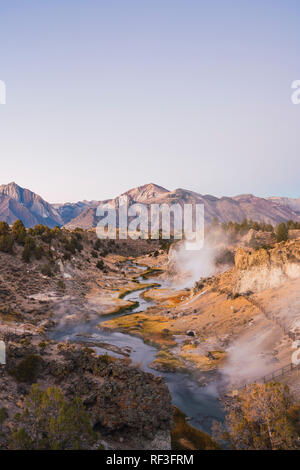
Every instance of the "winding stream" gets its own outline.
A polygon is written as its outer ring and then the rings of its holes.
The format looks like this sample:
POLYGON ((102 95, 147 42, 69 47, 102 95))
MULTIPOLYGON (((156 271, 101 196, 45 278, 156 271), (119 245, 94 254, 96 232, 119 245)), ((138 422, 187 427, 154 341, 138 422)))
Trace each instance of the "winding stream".
MULTIPOLYGON (((108 343, 124 350, 130 351, 131 360, 140 364, 143 370, 150 373, 164 377, 166 383, 170 391, 174 405, 181 409, 189 418, 192 425, 205 432, 210 432, 211 426, 213 420, 222 420, 222 412, 216 389, 213 384, 205 387, 200 387, 196 380, 193 380, 189 375, 181 373, 169 373, 153 370, 149 366, 155 359, 157 352, 156 348, 143 342, 143 340, 135 336, 115 331, 100 330, 97 325, 117 316, 115 315, 107 315, 75 325, 68 322, 62 326, 58 326, 52 333, 51 337, 57 341, 96 342, 108 343)), ((153 302, 145 299, 140 295, 149 288, 145 287, 137 291, 127 294, 123 299, 140 303, 137 307, 129 312, 119 314, 124 315, 146 310, 153 302)), ((97 353, 102 354, 106 353, 117 357, 121 355, 96 346, 97 353)), ((140 276, 137 280, 139 282, 152 284, 156 279, 144 279, 140 276)), ((168 286, 165 281, 159 281, 161 286, 168 286)), ((142 269, 139 265, 131 263, 135 268, 142 269)), ((144 269, 140 272, 143 273, 144 269)))

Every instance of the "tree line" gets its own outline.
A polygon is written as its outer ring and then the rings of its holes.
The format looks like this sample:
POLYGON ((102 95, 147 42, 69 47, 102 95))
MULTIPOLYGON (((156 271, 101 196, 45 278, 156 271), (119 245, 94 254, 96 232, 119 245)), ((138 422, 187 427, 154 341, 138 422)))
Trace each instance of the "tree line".
POLYGON ((256 231, 267 232, 273 234, 277 242, 286 241, 288 237, 289 230, 300 230, 300 222, 296 222, 292 220, 286 222, 282 222, 276 226, 269 223, 254 221, 250 218, 249 220, 245 218, 241 223, 231 221, 227 222, 219 223, 219 219, 214 218, 210 226, 210 228, 220 227, 226 232, 243 235, 247 233, 252 229, 256 231))

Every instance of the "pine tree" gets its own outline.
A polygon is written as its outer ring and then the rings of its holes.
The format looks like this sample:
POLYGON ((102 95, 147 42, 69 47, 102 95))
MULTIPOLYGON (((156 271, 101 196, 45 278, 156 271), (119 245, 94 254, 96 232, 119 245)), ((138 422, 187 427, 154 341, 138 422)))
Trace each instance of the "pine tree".
POLYGON ((283 222, 278 225, 276 233, 276 240, 277 242, 286 241, 288 238, 288 229, 285 223, 283 222))
POLYGON ((0 235, 5 235, 9 234, 10 229, 8 224, 6 222, 2 221, 0 221, 0 235))
POLYGON ((20 220, 18 220, 13 224, 12 229, 12 235, 15 240, 18 244, 24 244, 25 239, 26 235, 26 229, 22 221, 20 220))

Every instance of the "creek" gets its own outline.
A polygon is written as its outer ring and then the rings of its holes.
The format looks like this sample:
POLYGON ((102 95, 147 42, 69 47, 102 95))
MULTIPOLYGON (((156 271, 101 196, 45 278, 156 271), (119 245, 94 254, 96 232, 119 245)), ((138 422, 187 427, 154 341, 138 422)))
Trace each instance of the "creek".
MULTIPOLYGON (((82 342, 87 343, 91 342, 96 343, 108 343, 121 349, 126 351, 130 351, 130 357, 133 363, 138 363, 143 370, 163 377, 168 387, 172 397, 173 404, 183 411, 189 419, 189 423, 202 431, 210 433, 213 420, 221 421, 223 417, 222 410, 215 384, 199 387, 199 383, 188 374, 173 372, 166 372, 156 371, 150 368, 150 364, 154 361, 157 353, 157 348, 145 343, 141 338, 116 331, 112 331, 99 328, 99 324, 119 315, 126 315, 143 311, 155 303, 144 298, 141 294, 151 287, 144 287, 139 290, 127 294, 123 299, 138 302, 138 306, 129 312, 125 312, 118 314, 100 316, 96 319, 83 321, 79 326, 77 323, 68 322, 62 325, 58 325, 50 336, 57 341, 82 342)), ((142 278, 143 271, 139 265, 132 263, 130 264, 141 271, 141 276, 136 279, 143 284, 152 284, 157 281, 153 278, 146 279, 142 278)), ((94 347, 98 354, 103 354, 107 353, 112 356, 121 357, 119 354, 100 347, 94 347)), ((167 281, 159 281, 160 287, 167 287, 167 281)))

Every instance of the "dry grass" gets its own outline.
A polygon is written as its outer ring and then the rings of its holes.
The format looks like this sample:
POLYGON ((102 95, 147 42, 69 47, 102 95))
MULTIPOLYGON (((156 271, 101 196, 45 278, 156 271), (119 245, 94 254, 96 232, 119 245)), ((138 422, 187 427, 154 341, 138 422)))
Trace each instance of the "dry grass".
POLYGON ((205 371, 214 369, 220 366, 220 363, 224 360, 225 356, 225 351, 211 351, 207 354, 200 353, 197 349, 197 346, 190 344, 183 346, 181 350, 181 357, 185 360, 190 362, 198 368, 205 371))
POLYGON ((147 342, 160 346, 172 346, 176 344, 172 334, 176 332, 172 328, 172 321, 165 317, 157 315, 147 315, 143 313, 137 313, 139 314, 134 314, 116 318, 102 323, 100 326, 111 329, 116 329, 123 332, 140 336, 147 342))
POLYGON ((178 358, 168 351, 161 350, 157 355, 156 359, 151 363, 150 367, 160 371, 167 372, 183 372, 187 371, 187 369, 184 363, 178 358))

